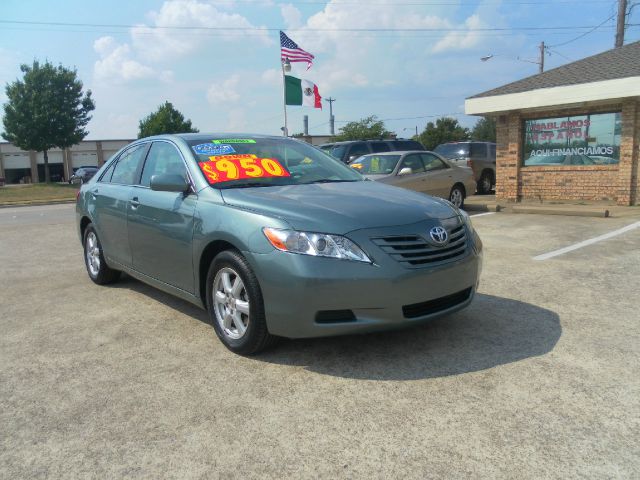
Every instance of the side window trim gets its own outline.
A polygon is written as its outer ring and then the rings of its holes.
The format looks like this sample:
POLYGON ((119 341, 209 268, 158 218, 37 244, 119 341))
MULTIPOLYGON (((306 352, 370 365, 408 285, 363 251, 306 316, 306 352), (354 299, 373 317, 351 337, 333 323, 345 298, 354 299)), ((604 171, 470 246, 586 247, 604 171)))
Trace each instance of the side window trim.
POLYGON ((119 155, 115 162, 114 167, 112 173, 113 178, 113 173, 117 167, 117 164, 124 155, 128 152, 143 145, 144 145, 144 150, 142 154, 142 158, 137 166, 134 174, 133 183, 129 184, 118 183, 114 183, 114 185, 133 186, 137 185, 139 182, 142 169, 142 166, 146 160, 146 159, 151 143, 152 142, 148 141, 146 142, 136 143, 125 150, 119 155))

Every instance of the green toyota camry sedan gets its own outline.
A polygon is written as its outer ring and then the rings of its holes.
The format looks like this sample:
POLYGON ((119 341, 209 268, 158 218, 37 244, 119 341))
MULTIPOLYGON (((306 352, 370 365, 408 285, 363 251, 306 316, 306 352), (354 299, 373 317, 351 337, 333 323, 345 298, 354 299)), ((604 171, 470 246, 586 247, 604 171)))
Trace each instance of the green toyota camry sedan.
POLYGON ((482 259, 482 244, 467 215, 445 200, 372 181, 309 144, 292 139, 256 135, 184 134, 151 137, 135 141, 118 152, 80 189, 75 210, 88 276, 99 285, 116 281, 122 272, 206 309, 217 334, 226 347, 239 354, 253 354, 272 344, 279 337, 299 338, 365 332, 414 325, 464 308, 471 302, 478 285, 482 259))

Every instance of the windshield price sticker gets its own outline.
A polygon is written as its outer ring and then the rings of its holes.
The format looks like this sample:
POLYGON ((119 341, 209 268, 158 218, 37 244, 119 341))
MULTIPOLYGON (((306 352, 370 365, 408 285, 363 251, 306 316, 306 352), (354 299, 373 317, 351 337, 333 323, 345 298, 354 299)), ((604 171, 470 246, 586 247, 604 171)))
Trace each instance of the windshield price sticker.
POLYGON ((230 138, 228 139, 220 139, 212 140, 213 145, 214 144, 254 144, 257 142, 253 139, 244 139, 234 138, 230 138))
POLYGON ((239 154, 237 155, 231 155, 211 156, 207 162, 199 162, 200 167, 210 184, 242 179, 280 177, 290 177, 289 173, 277 160, 270 158, 259 158, 253 154, 239 154))
POLYGON ((200 144, 192 147, 195 153, 199 155, 220 155, 231 154, 236 153, 231 145, 213 144, 200 144))

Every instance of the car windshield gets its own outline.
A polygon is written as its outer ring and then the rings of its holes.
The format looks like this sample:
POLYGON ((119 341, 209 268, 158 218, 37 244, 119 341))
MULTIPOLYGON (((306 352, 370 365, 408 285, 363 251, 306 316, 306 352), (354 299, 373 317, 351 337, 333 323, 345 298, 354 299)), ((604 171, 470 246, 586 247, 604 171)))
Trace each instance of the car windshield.
POLYGON ((451 143, 449 144, 442 144, 437 146, 434 151, 439 154, 446 158, 453 159, 469 156, 469 148, 470 148, 468 143, 451 143))
POLYGON ((401 156, 402 155, 377 155, 368 155, 361 157, 349 166, 364 175, 387 175, 393 172, 401 156))
POLYGON ((308 144, 296 140, 272 138, 217 138, 194 140, 188 142, 201 170, 211 186, 219 188, 266 187, 271 186, 337 182, 352 182, 365 180, 361 175, 322 151, 308 144))

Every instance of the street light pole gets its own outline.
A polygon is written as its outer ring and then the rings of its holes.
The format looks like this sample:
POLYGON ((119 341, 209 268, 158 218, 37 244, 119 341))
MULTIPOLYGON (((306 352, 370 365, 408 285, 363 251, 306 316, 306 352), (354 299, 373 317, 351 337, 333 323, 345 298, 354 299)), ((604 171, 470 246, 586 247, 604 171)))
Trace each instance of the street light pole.
POLYGON ((287 119, 286 96, 286 76, 285 72, 291 72, 291 65, 289 59, 281 60, 282 71, 283 91, 283 100, 284 116, 284 120, 283 135, 288 138, 288 123, 287 119))

